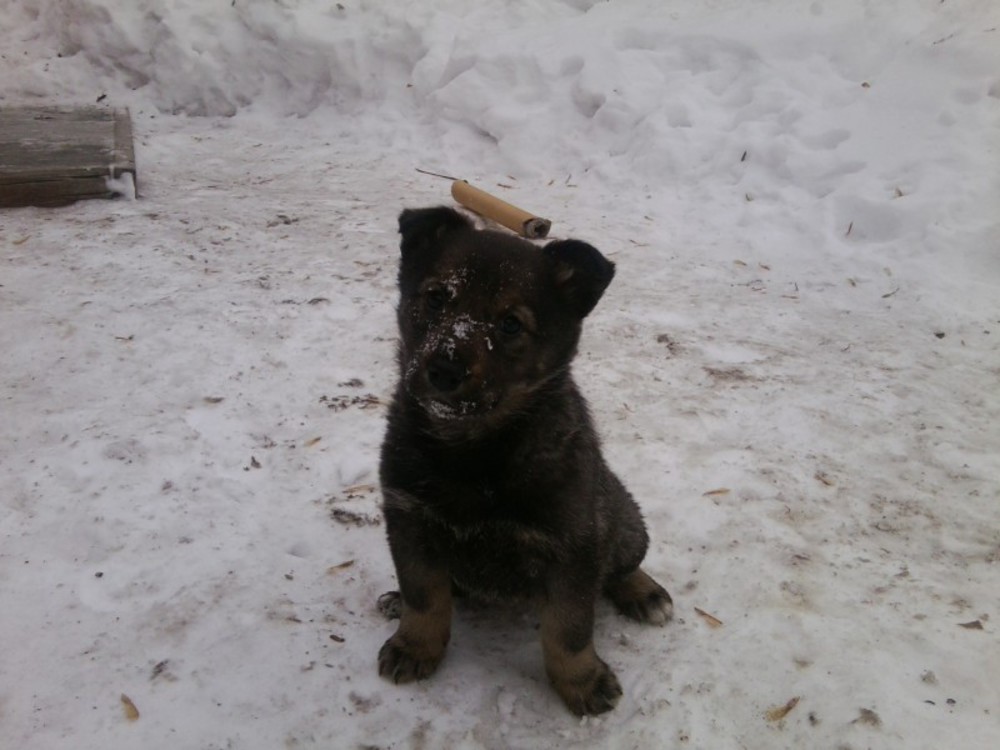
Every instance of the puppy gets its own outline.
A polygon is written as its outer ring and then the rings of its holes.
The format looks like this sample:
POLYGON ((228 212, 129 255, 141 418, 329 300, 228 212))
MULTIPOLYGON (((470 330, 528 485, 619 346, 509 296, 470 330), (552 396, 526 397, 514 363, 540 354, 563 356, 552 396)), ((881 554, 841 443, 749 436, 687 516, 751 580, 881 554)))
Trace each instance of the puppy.
POLYGON ((491 599, 530 598, 540 603, 541 640, 546 672, 560 697, 575 714, 600 714, 614 707, 622 692, 617 678, 595 650, 592 639, 596 597, 606 594, 624 616, 661 625, 672 616, 669 593, 639 567, 648 547, 648 534, 636 503, 604 461, 588 409, 569 372, 583 323, 614 276, 614 265, 591 245, 575 240, 553 241, 540 248, 506 233, 476 230, 464 216, 447 207, 402 211, 398 310, 400 379, 391 407, 379 466, 388 539, 401 593, 401 617, 397 632, 380 648, 378 672, 398 684, 430 676, 441 662, 449 639, 453 592, 491 599))

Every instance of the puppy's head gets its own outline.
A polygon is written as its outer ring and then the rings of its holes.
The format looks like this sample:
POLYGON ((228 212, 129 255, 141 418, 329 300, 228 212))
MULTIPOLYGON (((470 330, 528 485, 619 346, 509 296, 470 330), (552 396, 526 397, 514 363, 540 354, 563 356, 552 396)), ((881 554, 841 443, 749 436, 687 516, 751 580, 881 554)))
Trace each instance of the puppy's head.
POLYGON ((424 409, 435 431, 444 438, 469 439, 481 436, 528 408, 548 384, 565 373, 576 350, 583 318, 593 309, 613 277, 614 265, 592 246, 576 240, 553 241, 541 248, 508 234, 476 230, 466 218, 450 208, 405 209, 399 217, 401 244, 398 320, 401 340, 399 352, 404 392, 424 409))

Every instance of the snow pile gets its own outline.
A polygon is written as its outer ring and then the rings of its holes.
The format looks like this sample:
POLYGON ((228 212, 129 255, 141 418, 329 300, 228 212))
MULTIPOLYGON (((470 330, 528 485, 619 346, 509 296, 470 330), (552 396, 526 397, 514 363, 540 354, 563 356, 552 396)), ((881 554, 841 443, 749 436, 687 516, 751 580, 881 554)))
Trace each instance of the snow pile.
POLYGON ((770 142, 758 165, 787 183, 806 184, 825 195, 845 174, 828 172, 825 151, 837 149, 846 172, 905 138, 907 163, 883 179, 920 180, 904 170, 946 139, 960 118, 986 116, 981 99, 1000 95, 1000 79, 992 58, 977 53, 992 33, 987 5, 954 4, 916 13, 912 3, 779 3, 781 21, 747 39, 744 31, 749 9, 723 2, 706 11, 695 4, 642 1, 555 3, 527 0, 476 7, 460 1, 415 4, 335 3, 323 0, 122 3, 115 0, 41 0, 11 26, 8 56, 28 55, 7 83, 7 97, 60 95, 85 101, 106 92, 119 103, 145 102, 168 114, 230 115, 246 107, 301 116, 329 106, 348 113, 369 105, 388 119, 383 135, 406 128, 405 120, 420 119, 449 166, 460 166, 496 145, 507 172, 564 177, 594 170, 601 180, 633 179, 651 185, 739 173, 734 161, 750 142, 770 142), (922 87, 958 76, 965 82, 944 101, 921 95, 922 87), (860 131, 866 135, 864 150, 846 142, 860 131))
POLYGON ((998 182, 992 173, 974 168, 983 158, 980 140, 963 135, 991 130, 1000 96, 1000 53, 983 54, 995 37, 995 11, 982 3, 950 3, 918 8, 912 3, 764 3, 775 20, 763 26, 743 3, 696 4, 513 1, 479 7, 458 1, 416 4, 334 3, 323 0, 122 3, 115 0, 42 0, 10 25, 8 101, 42 96, 87 101, 105 94, 110 102, 169 113, 228 116, 241 111, 322 118, 336 137, 380 142, 390 153, 409 153, 410 161, 465 177, 504 175, 533 182, 632 189, 673 213, 721 198, 746 222, 770 223, 774 238, 815 245, 831 234, 846 234, 850 243, 948 241, 959 226, 985 243, 994 239, 991 222, 979 222, 998 182))
POLYGON ((198 115, 229 115, 257 101, 280 112, 304 115, 323 103, 385 98, 387 86, 396 85, 417 60, 405 57, 412 47, 405 24, 390 22, 382 10, 356 11, 353 21, 342 5, 326 2, 283 3, 271 2, 212 3, 190 2, 150 2, 124 3, 113 0, 72 0, 40 3, 24 13, 28 21, 18 38, 36 61, 24 74, 24 93, 37 95, 55 78, 63 95, 78 96, 91 94, 95 85, 122 99, 134 91, 162 112, 198 115), (365 37, 371 30, 389 27, 375 39, 365 37))
POLYGON ((2 747, 205 747, 772 747, 915 748, 1000 746, 997 652, 1000 468, 999 219, 1000 7, 976 0, 820 0, 393 2, 350 0, 26 0, 0 4, 0 104, 50 102, 130 106, 137 135, 138 199, 0 215, 0 394, 6 431, 0 442, 0 643, 0 738, 2 747), (646 565, 674 594, 679 620, 662 630, 643 629, 600 609, 596 642, 626 688, 620 707, 602 718, 575 722, 546 685, 532 615, 460 611, 442 673, 415 688, 394 688, 375 675, 375 652, 391 630, 373 604, 394 582, 379 517, 376 469, 385 403, 395 378, 393 312, 398 209, 447 202, 447 183, 415 173, 415 165, 459 175, 554 220, 554 234, 590 240, 617 262, 618 276, 588 323, 577 368, 613 463, 645 510, 654 542, 646 565))

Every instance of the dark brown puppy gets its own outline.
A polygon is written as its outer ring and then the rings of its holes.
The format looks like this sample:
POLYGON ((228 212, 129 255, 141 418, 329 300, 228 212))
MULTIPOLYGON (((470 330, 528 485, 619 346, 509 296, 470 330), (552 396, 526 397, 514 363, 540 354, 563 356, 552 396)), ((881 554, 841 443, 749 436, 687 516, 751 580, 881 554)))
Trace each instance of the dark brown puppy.
POLYGON ((388 537, 401 592, 401 623, 379 653, 379 673, 399 683, 424 678, 435 672, 449 639, 453 589, 489 599, 531 597, 541 602, 541 639, 547 675, 567 706, 576 714, 596 714, 612 709, 622 692, 616 677, 595 652, 592 636, 596 599, 603 591, 625 616, 661 625, 671 617, 672 603, 666 591, 639 568, 649 541, 637 504, 604 461, 586 404, 569 373, 584 317, 590 313, 614 275, 614 265, 592 246, 576 240, 554 241, 541 248, 507 234, 476 230, 463 215, 444 207, 402 211, 398 223, 402 235, 398 309, 400 381, 391 406, 380 469, 388 537))

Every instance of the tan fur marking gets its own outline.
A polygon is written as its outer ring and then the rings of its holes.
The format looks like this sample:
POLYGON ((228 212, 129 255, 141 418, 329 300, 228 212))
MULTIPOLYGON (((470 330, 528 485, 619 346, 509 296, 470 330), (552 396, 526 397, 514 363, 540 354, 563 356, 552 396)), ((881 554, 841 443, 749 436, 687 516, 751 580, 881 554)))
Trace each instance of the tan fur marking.
POLYGON ((634 571, 622 580, 621 584, 617 587, 613 593, 614 599, 631 600, 641 600, 656 592, 659 588, 658 584, 647 574, 641 568, 634 571))
POLYGON ((403 601, 399 627, 396 632, 384 645, 379 656, 380 673, 398 683, 404 683, 431 676, 443 658, 450 636, 450 628, 452 609, 452 596, 450 579, 446 573, 435 574, 427 583, 430 604, 426 610, 418 611, 403 601))
POLYGON ((542 611, 541 638, 546 672, 554 688, 570 710, 578 715, 602 713, 613 708, 621 694, 621 689, 615 677, 608 667, 597 655, 592 640, 576 653, 565 646, 564 640, 565 628, 561 614, 555 607, 547 606, 542 611))

